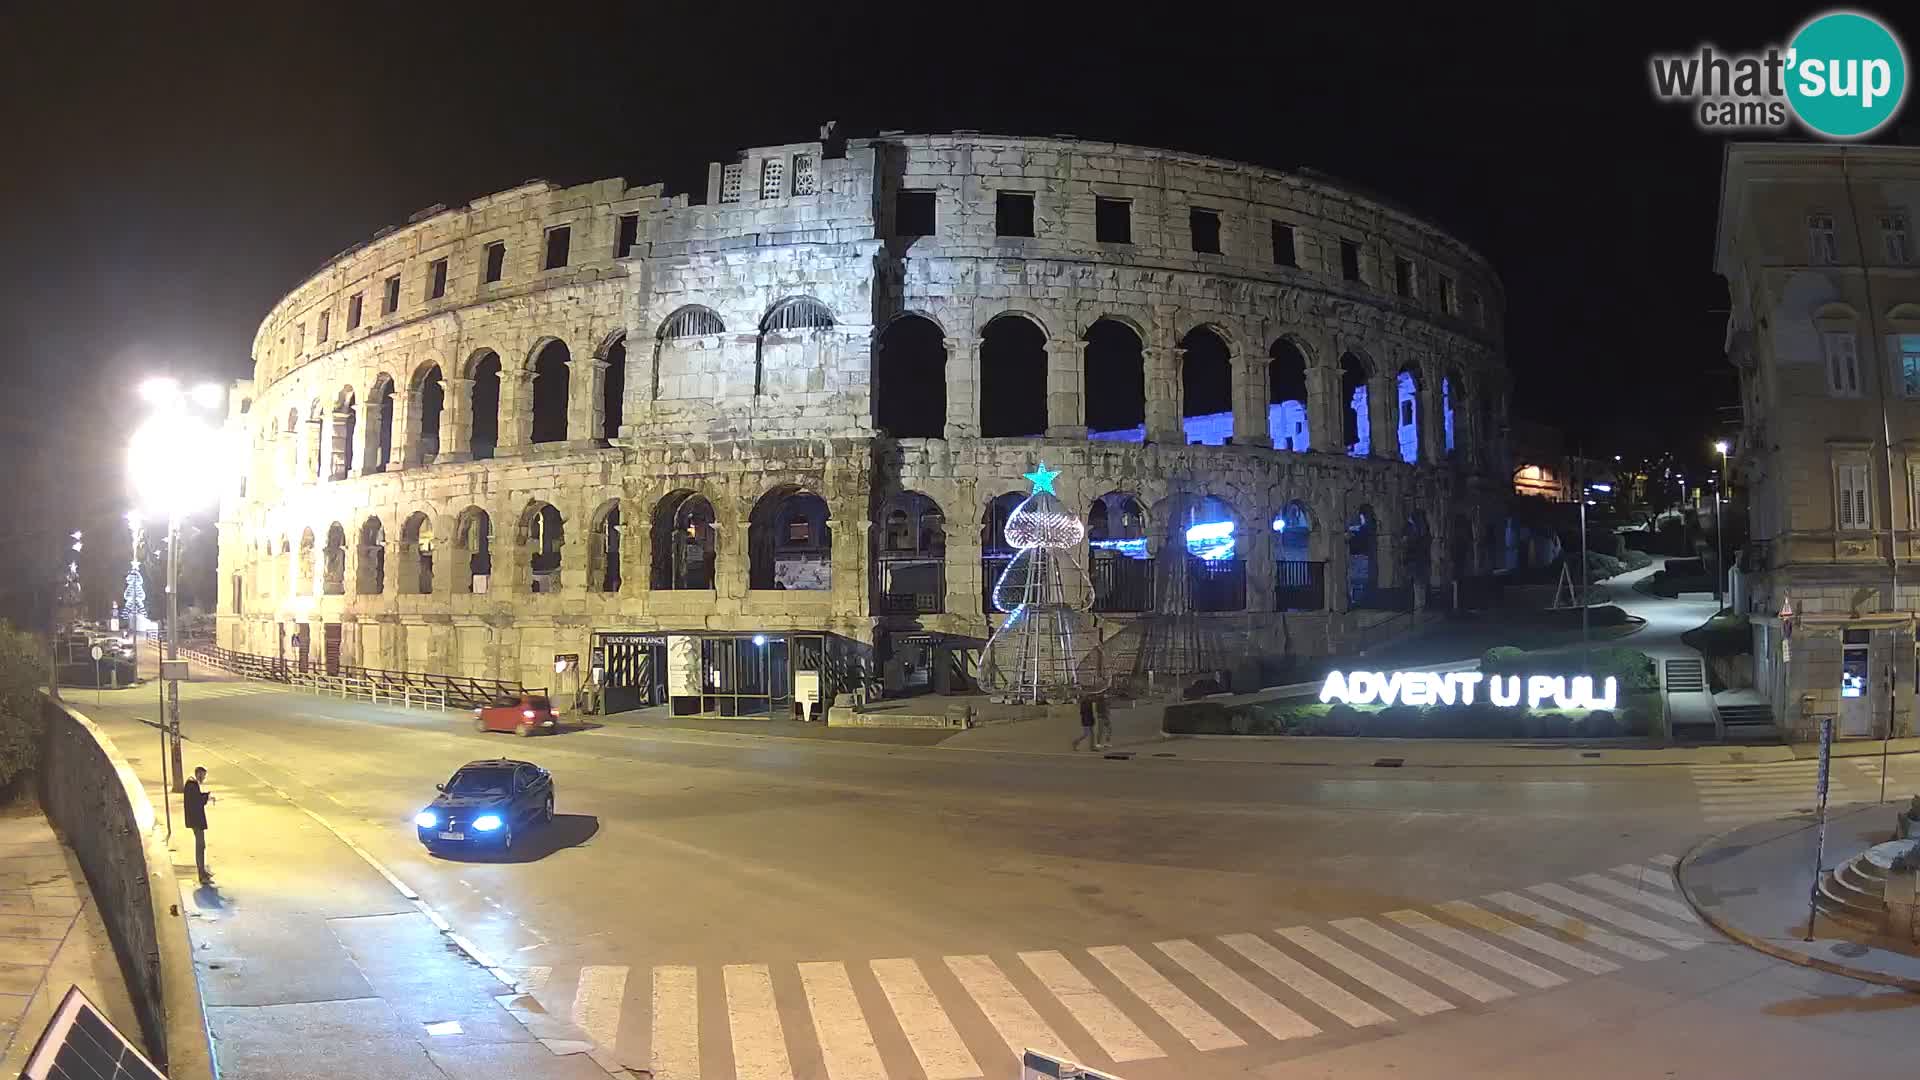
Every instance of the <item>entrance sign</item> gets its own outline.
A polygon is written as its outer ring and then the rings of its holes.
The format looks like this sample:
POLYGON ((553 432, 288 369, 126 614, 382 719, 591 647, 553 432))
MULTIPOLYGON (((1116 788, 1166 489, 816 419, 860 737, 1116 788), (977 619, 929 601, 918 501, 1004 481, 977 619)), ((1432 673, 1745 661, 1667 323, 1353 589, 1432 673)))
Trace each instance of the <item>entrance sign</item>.
POLYGON ((1403 705, 1416 706, 1473 704, 1484 683, 1486 701, 1499 708, 1520 707, 1524 698, 1526 708, 1552 707, 1561 709, 1612 710, 1618 706, 1617 678, 1606 676, 1597 694, 1593 676, 1491 675, 1478 672, 1333 672, 1328 673, 1318 699, 1323 703, 1403 705))

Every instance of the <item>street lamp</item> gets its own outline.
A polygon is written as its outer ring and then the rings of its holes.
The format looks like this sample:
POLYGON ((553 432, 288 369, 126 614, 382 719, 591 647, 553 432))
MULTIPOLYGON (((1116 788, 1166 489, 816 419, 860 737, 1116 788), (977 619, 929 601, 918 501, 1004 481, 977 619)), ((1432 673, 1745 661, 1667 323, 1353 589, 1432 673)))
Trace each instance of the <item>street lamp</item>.
POLYGON ((1716 569, 1715 590, 1716 602, 1721 611, 1726 609, 1724 592, 1727 570, 1724 557, 1724 527, 1722 490, 1725 486, 1726 462, 1730 447, 1728 440, 1719 440, 1712 444, 1720 459, 1720 472, 1719 481, 1714 487, 1716 538, 1716 569))
MULTIPOLYGON (((194 411, 217 407, 222 388, 207 383, 186 392, 173 379, 153 378, 142 383, 138 392, 151 411, 131 436, 128 455, 128 477, 134 498, 142 509, 167 517, 167 603, 165 659, 178 661, 178 557, 179 523, 182 515, 216 500, 225 461, 219 429, 194 411)), ((170 670, 175 665, 163 665, 167 692, 167 712, 173 791, 182 791, 184 784, 177 675, 170 670)))

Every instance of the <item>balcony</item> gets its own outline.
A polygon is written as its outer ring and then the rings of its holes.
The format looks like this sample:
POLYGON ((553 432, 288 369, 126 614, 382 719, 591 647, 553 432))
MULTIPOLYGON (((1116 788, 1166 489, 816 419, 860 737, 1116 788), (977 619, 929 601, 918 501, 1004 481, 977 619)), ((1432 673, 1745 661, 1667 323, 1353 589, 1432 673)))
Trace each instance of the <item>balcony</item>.
POLYGON ((1275 564, 1275 611, 1319 611, 1325 608, 1325 562, 1278 560, 1275 564))
POLYGON ((882 554, 875 562, 876 580, 874 590, 878 615, 911 616, 943 613, 944 609, 945 579, 943 558, 919 555, 890 557, 882 554))
POLYGON ((1153 596, 1153 561, 1148 559, 1138 559, 1106 552, 1096 552, 1091 567, 1094 611, 1111 613, 1128 612, 1144 612, 1151 609, 1153 596))
POLYGON ((1189 555, 1187 562, 1191 609, 1196 612, 1220 612, 1243 611, 1246 606, 1246 564, 1241 558, 1205 560, 1189 555))

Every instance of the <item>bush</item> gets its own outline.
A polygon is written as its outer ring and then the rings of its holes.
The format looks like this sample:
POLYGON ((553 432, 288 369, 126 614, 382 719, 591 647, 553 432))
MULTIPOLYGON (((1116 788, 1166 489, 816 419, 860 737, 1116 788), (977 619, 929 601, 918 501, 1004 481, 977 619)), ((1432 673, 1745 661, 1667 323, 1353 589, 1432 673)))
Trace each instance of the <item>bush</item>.
POLYGON ((1651 565, 1653 560, 1646 552, 1626 547, 1623 560, 1628 570, 1639 570, 1651 565))
POLYGON ((1480 671, 1484 673, 1510 673, 1525 655, 1525 650, 1511 646, 1496 646, 1483 653, 1480 663, 1480 671))
POLYGON ((1163 718, 1163 728, 1169 734, 1192 734, 1215 735, 1234 734, 1233 718, 1228 707, 1218 702, 1198 701, 1167 706, 1163 718))
POLYGON ((1597 683, 1606 676, 1618 678, 1618 689, 1621 694, 1637 691, 1658 690, 1660 685, 1654 661, 1647 654, 1636 649, 1615 646, 1593 649, 1592 654, 1592 673, 1597 683))
POLYGON ((43 723, 40 689, 47 670, 48 654, 40 638, 0 620, 0 786, 6 785, 36 766, 43 723))

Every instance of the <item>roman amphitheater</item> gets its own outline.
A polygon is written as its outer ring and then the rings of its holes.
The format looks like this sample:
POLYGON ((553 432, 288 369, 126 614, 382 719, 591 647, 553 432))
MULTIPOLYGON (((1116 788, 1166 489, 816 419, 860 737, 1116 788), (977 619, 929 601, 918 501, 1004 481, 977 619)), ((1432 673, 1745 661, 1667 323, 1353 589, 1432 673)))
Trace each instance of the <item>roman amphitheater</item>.
POLYGON ((677 712, 775 716, 835 693, 891 694, 968 689, 993 626, 992 585, 1013 557, 1001 527, 1039 463, 1059 471, 1055 489, 1088 534, 1069 587, 1100 629, 1103 670, 1122 676, 1181 661, 1149 655, 1155 619, 1204 635, 1230 661, 1345 649, 1403 631, 1501 559, 1507 471, 1501 286, 1485 260, 1429 223, 1331 179, 1132 145, 960 133, 824 141, 756 148, 709 167, 703 199, 610 179, 567 188, 536 181, 452 208, 432 207, 331 260, 269 311, 253 344, 254 377, 233 386, 227 424, 251 457, 221 508, 219 646, 296 665, 498 677, 569 694, 602 670, 607 708, 670 703, 677 712))

